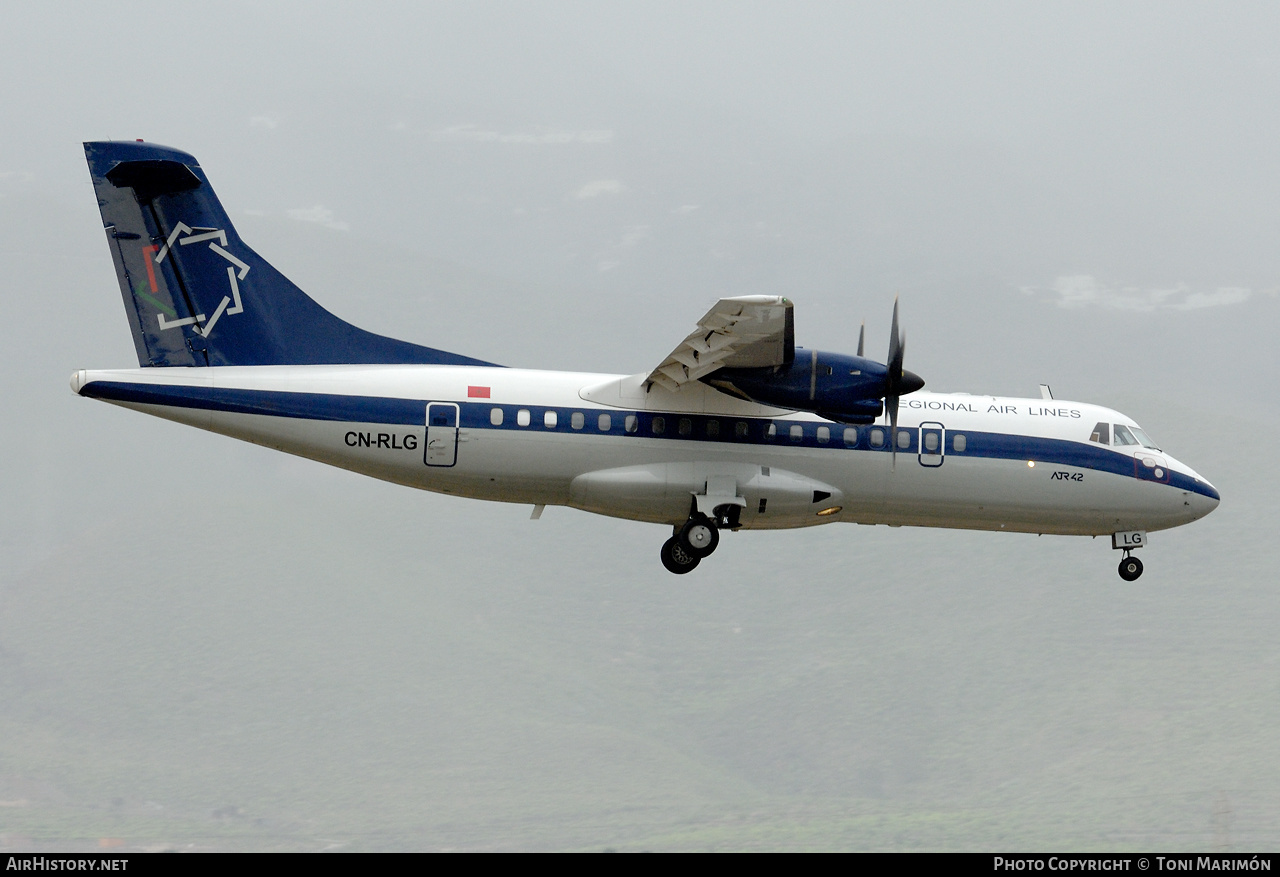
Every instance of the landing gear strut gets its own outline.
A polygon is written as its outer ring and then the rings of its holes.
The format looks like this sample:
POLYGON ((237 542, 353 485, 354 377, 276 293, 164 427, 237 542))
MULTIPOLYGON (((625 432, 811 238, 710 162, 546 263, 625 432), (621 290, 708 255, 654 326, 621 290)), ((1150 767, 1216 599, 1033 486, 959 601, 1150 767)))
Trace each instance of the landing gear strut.
POLYGON ((1128 550, 1126 550, 1118 568, 1119 575, 1124 581, 1131 582, 1136 580, 1142 575, 1143 569, 1143 563, 1136 557, 1132 556, 1128 550))

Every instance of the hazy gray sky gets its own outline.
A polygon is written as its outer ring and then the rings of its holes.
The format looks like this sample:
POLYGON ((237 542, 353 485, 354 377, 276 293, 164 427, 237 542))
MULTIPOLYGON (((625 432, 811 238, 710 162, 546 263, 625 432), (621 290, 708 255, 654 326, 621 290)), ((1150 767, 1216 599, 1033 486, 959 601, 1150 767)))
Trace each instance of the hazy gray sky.
MULTIPOLYGON (((664 158, 734 175, 743 161, 791 170, 773 185, 827 182, 839 192, 852 180, 878 180, 903 168, 876 168, 891 158, 933 177, 944 162, 987 196, 960 186, 941 192, 940 213, 1028 197, 1042 203, 1041 223, 1092 217, 1097 247, 1119 232, 1146 253, 1147 271, 1174 257, 1184 272, 1195 233, 1198 270, 1240 274, 1235 283, 1268 281, 1254 249, 1276 223, 1275 103, 1280 83, 1277 12, 1272 5, 1088 4, 745 4, 386 4, 356 13, 337 6, 220 3, 216 9, 176 13, 168 4, 137 4, 132 15, 94 16, 92 3, 13 15, 3 60, 6 117, 11 134, 4 171, 59 178, 80 139, 141 136, 186 145, 214 166, 228 193, 242 185, 258 199, 356 194, 365 178, 388 187, 398 178, 431 179, 432 170, 377 158, 391 152, 428 158, 433 135, 463 126, 504 137, 535 136, 505 144, 533 166, 556 162, 656 174, 664 158), (595 155, 568 155, 535 135, 589 130, 609 131, 595 155), (267 159, 294 154, 288 169, 267 159), (1182 256, 1158 257, 1160 243, 1182 256)), ((449 140, 464 154, 497 144, 478 138, 449 140)), ((630 189, 643 193, 665 180, 635 178, 630 189)), ((371 224, 385 207, 366 206, 364 219, 371 224)))
MULTIPOLYGON (((312 222, 502 277, 516 293, 556 296, 554 322, 579 338, 625 309, 642 321, 635 350, 530 349, 524 324, 486 325, 486 357, 532 365, 634 371, 646 367, 717 294, 782 291, 797 300, 812 343, 838 347, 861 319, 883 322, 894 290, 913 304, 1010 306, 1011 291, 1124 320, 1137 313, 1180 312, 1197 325, 1204 309, 1275 298, 1280 207, 1275 108, 1280 98, 1279 14, 1272 5, 904 4, 388 4, 357 13, 341 6, 230 3, 196 11, 140 3, 129 15, 101 16, 92 4, 23 9, 10 27, 1 64, 8 141, 0 162, 0 194, 30 186, 60 195, 90 223, 78 146, 82 139, 141 136, 187 149, 201 159, 232 213, 312 222)), ((913 356, 943 344, 912 312, 913 356)), ((447 347, 439 327, 425 341, 447 347)))

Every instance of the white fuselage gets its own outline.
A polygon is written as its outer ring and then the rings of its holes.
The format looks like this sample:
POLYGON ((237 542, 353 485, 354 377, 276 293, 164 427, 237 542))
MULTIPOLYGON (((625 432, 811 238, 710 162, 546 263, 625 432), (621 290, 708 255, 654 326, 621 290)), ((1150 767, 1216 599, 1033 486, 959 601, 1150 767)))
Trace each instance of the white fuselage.
POLYGON ((1091 535, 1169 528, 1201 518, 1217 506, 1218 494, 1198 473, 1159 450, 1132 445, 1114 446, 1089 440, 1095 423, 1132 425, 1132 420, 1110 409, 1074 402, 919 392, 902 398, 896 454, 887 424, 847 427, 811 414, 778 410, 733 398, 701 384, 672 393, 632 377, 466 366, 374 365, 133 369, 77 372, 71 380, 75 392, 414 488, 489 500, 574 507, 602 514, 679 526, 700 494, 734 496, 744 529, 781 528, 845 522, 1091 535))

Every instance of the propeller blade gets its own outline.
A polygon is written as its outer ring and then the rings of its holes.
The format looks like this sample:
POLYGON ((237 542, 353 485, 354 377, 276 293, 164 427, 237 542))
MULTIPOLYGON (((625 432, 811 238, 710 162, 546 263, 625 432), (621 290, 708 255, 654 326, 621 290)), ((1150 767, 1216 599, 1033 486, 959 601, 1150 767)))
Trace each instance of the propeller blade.
POLYGON ((899 305, 897 295, 895 299, 891 325, 891 334, 889 346, 888 361, 890 368, 890 375, 889 379, 891 383, 895 380, 894 362, 898 359, 898 369, 900 372, 901 364, 899 354, 900 343, 898 314, 899 310, 899 305))
POLYGON ((895 300, 891 326, 891 333, 887 366, 885 406, 890 421, 891 467, 896 469, 896 458, 898 426, 899 400, 904 391, 911 392, 924 384, 913 374, 910 382, 904 381, 904 374, 903 365, 905 350, 905 333, 899 329, 899 305, 897 295, 895 300), (903 384, 908 384, 911 389, 906 389, 903 384))
POLYGON ((857 357, 864 357, 865 327, 865 321, 863 321, 860 331, 857 348, 857 357))

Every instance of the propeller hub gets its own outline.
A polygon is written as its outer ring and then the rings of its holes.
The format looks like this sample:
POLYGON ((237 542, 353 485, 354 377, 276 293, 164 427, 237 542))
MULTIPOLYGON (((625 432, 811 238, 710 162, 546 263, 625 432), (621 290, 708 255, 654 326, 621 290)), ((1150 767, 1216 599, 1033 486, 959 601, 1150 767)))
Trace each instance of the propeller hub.
POLYGON ((901 374, 901 378, 897 383, 897 388, 899 395, 904 395, 912 393, 922 389, 925 385, 925 381, 913 372, 904 369, 901 374))

